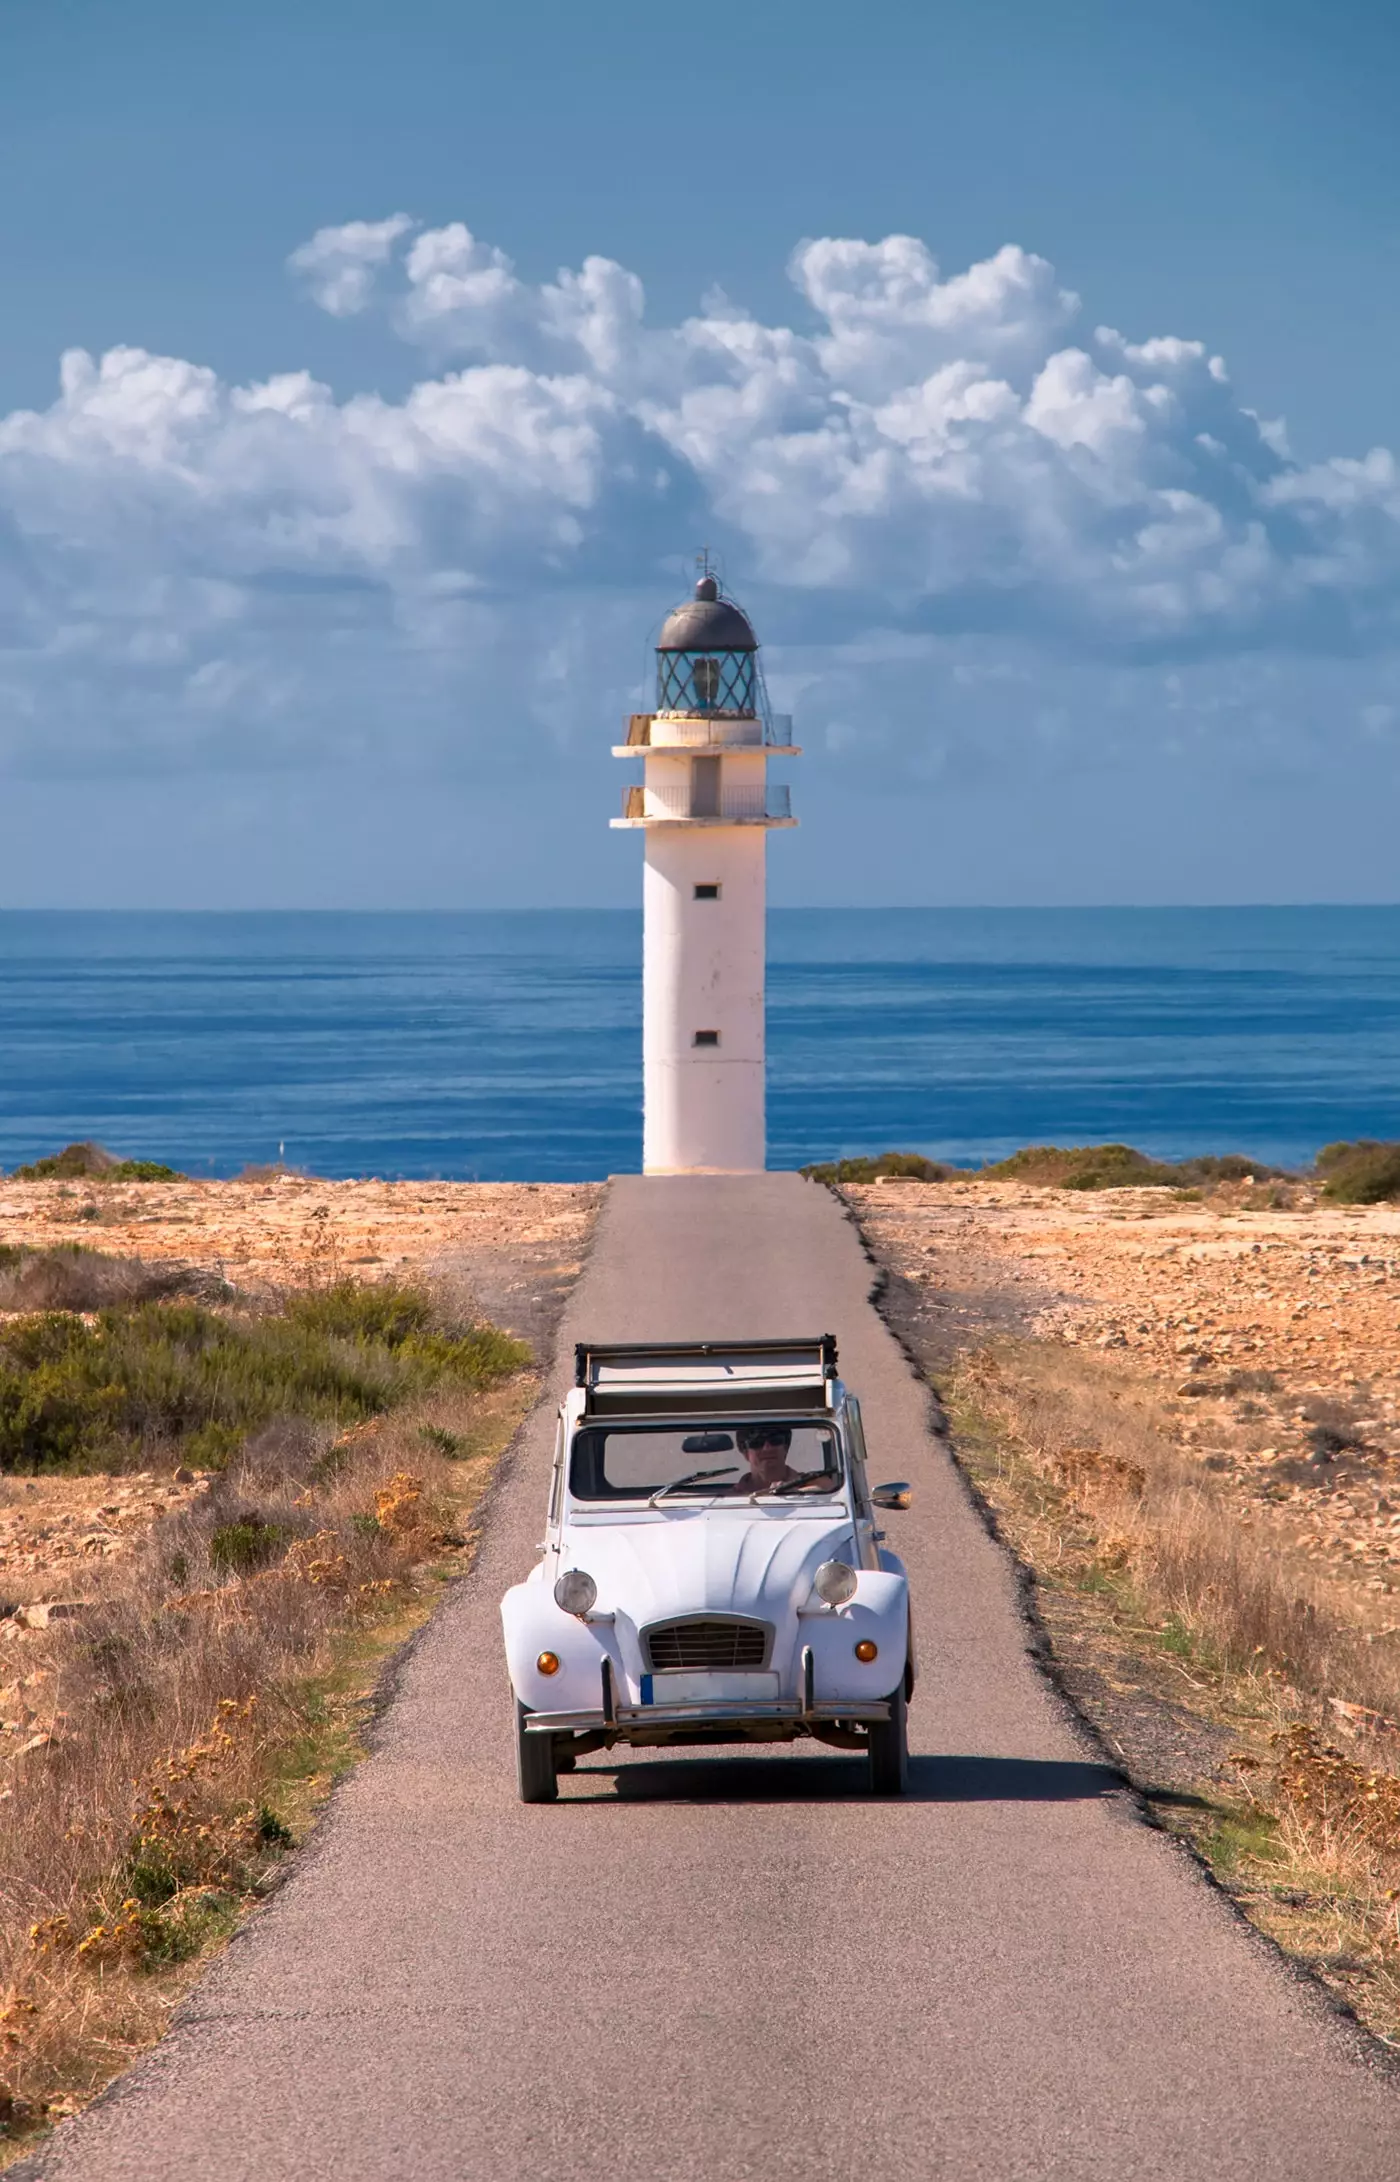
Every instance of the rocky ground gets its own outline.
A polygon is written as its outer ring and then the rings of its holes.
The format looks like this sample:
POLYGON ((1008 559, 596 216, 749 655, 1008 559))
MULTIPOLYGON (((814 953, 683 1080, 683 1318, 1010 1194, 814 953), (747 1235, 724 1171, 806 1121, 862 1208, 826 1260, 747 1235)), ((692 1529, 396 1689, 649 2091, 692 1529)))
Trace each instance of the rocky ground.
POLYGON ((894 1285, 892 1309, 931 1366, 1000 1333, 1024 1333, 1124 1357, 1156 1383, 1174 1439, 1237 1493, 1252 1522, 1274 1525, 1282 1542, 1320 1556, 1351 1584, 1384 1596, 1400 1588, 1400 1206, 1332 1207, 1305 1190, 1228 1187, 1200 1199, 1169 1190, 1070 1191, 974 1180, 936 1184, 892 1182, 843 1190, 894 1285))

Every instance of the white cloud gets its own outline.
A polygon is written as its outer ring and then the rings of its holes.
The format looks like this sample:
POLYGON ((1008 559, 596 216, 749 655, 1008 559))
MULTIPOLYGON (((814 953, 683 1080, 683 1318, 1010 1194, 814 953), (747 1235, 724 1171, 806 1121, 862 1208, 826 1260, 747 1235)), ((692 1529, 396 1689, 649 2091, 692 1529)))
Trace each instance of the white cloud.
POLYGON ((333 316, 346 317, 365 309, 372 293, 376 271, 388 261, 395 242, 414 226, 407 215, 399 214, 378 222, 357 221, 320 229, 291 255, 289 265, 305 282, 314 301, 333 316))
MULTIPOLYGON (((847 651, 824 655, 852 715, 860 632, 902 636, 880 669, 881 704, 916 742, 923 644, 1032 645, 1104 678, 1123 664, 1348 652, 1389 660, 1400 562, 1400 474, 1388 451, 1304 467, 1238 398, 1222 362, 1197 341, 1090 328, 1046 261, 1012 247, 947 278, 917 238, 806 241, 793 253, 794 323, 767 325, 716 294, 679 324, 648 325, 640 281, 603 257, 537 285, 461 223, 421 231, 404 215, 320 230, 290 261, 317 304, 338 319, 374 308, 427 359, 404 398, 334 394, 302 369, 236 387, 206 366, 130 348, 65 356, 53 405, 0 418, 0 694, 15 762, 174 765, 254 749, 263 761, 395 736, 438 762, 518 720, 554 738, 596 733, 601 690, 627 702, 670 565, 702 534, 723 546, 737 589, 761 587, 771 629, 840 631, 847 651)), ((1055 752, 1096 732, 1080 714, 1041 705, 1055 752)), ((1366 689, 1343 708, 1354 722, 1391 695, 1366 689)), ((1239 733, 1239 707, 1221 707, 1214 730, 1239 733)))

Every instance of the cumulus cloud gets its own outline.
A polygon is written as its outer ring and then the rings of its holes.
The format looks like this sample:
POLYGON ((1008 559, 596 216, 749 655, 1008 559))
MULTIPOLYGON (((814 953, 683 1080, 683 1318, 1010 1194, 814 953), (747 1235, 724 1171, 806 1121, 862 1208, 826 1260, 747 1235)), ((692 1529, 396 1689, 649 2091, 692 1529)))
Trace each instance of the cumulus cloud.
POLYGON ((290 267, 303 279, 315 303, 335 317, 350 317, 365 308, 372 293, 376 270, 389 259, 394 243, 414 225, 407 215, 399 214, 377 222, 358 221, 323 228, 291 254, 290 267))
POLYGON ((461 222, 426 230, 402 215, 321 229, 289 261, 316 305, 340 320, 374 309, 424 360, 404 398, 334 394, 300 369, 238 387, 207 366, 127 347, 65 356, 53 405, 0 418, 0 682, 12 751, 20 761, 192 762, 227 746, 303 752, 392 731, 438 758, 512 719, 567 739, 572 721, 594 734, 602 689, 628 700, 641 662, 640 639, 681 552, 699 534, 721 544, 737 586, 761 591, 771 633, 844 632, 827 687, 845 687, 865 632, 882 632, 885 717, 918 715, 917 652, 976 643, 1117 671, 1279 653, 1390 658, 1400 554, 1400 475, 1387 451, 1304 466, 1239 397, 1222 362, 1197 341, 1090 326, 1048 262, 1014 246, 947 276, 918 238, 807 240, 792 254, 792 323, 769 324, 716 296, 678 324, 651 325, 637 276, 602 257, 536 285, 461 222), (911 705, 889 693, 903 674, 911 705))

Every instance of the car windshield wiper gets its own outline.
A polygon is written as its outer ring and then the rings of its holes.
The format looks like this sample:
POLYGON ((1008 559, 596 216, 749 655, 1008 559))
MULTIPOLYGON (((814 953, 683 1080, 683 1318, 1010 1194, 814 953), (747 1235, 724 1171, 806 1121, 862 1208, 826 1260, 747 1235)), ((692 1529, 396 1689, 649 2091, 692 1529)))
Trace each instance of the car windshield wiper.
POLYGON ((650 1497, 648 1505, 654 1508, 663 1497, 687 1486, 720 1477, 734 1475, 736 1465, 726 1465, 715 1468, 697 1470, 669 1482, 656 1490, 650 1497))
POLYGON ((766 1490, 774 1496, 788 1496, 800 1490, 820 1484, 831 1487, 840 1483, 840 1472, 824 1471, 805 1473, 793 1478, 784 1480, 766 1490))

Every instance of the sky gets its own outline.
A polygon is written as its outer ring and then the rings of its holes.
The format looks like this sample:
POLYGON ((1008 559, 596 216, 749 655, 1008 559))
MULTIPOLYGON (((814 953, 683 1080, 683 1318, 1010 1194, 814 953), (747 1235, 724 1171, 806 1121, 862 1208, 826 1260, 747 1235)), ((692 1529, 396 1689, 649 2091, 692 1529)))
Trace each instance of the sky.
POLYGON ((761 0, 668 12, 622 0, 485 9, 453 0, 249 0, 227 12, 147 0, 6 0, 0 34, 0 907, 431 908, 634 903, 639 841, 607 829, 628 777, 608 748, 649 692, 651 641, 706 545, 758 628, 773 702, 795 714, 804 757, 782 763, 803 826, 770 844, 771 898, 789 904, 1029 904, 1396 900, 1400 782, 1400 244, 1400 13, 1356 0, 1099 0, 1047 9, 1029 0, 761 0))

